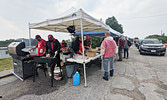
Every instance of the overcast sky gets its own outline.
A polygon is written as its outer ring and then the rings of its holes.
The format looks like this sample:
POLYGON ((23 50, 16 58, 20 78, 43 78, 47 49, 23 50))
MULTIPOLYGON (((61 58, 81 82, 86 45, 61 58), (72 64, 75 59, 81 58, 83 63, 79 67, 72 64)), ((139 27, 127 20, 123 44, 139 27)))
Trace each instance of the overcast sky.
MULTIPOLYGON (((36 22, 45 21, 43 20, 54 18, 72 7, 74 7, 78 9, 81 8, 87 13, 92 16, 98 19, 102 18, 104 22, 106 18, 113 16, 115 16, 120 24, 122 24, 124 31, 124 35, 126 35, 133 38, 134 37, 144 38, 149 35, 152 34, 161 34, 161 29, 167 36, 167 0, 81 0, 28 0, 0 0, 0 35, 1 33, 0 40, 1 40, 21 38, 28 38, 28 23, 31 22, 36 22)), ((41 34, 44 39, 46 39, 47 35, 50 34, 54 34, 55 37, 60 40, 69 38, 69 34, 62 34, 58 33, 41 31, 33 30, 32 33, 32 37, 33 37, 37 34, 41 34)))

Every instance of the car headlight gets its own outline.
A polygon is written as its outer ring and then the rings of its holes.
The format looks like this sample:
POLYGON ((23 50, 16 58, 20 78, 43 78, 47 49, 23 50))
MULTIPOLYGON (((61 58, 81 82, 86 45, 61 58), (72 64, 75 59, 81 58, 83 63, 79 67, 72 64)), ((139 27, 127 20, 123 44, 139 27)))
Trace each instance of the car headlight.
POLYGON ((148 46, 145 46, 141 45, 142 48, 148 48, 148 46))
POLYGON ((164 46, 164 45, 160 47, 162 48, 167 48, 164 46))

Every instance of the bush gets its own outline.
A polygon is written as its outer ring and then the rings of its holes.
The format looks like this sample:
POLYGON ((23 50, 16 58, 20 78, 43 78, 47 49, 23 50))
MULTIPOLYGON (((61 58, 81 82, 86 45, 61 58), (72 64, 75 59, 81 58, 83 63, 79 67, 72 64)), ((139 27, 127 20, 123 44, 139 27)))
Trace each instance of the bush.
POLYGON ((103 38, 97 37, 91 37, 90 41, 91 39, 91 47, 93 48, 100 47, 102 39, 103 38))
POLYGON ((163 43, 167 43, 167 36, 155 35, 151 35, 145 38, 152 38, 160 40, 162 40, 163 43))

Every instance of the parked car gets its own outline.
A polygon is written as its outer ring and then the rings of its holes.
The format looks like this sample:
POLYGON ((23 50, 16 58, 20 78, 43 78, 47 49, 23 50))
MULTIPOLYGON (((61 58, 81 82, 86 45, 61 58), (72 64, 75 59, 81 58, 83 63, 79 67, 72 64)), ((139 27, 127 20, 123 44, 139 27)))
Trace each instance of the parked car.
POLYGON ((160 42, 158 39, 145 39, 141 41, 141 45, 139 46, 139 50, 140 54, 155 54, 164 56, 166 52, 166 47, 161 43, 160 42))
POLYGON ((138 45, 139 39, 138 41, 137 39, 134 43, 137 48, 138 45))
POLYGON ((142 42, 141 38, 139 41, 138 39, 137 48, 138 50, 141 44, 141 40, 142 42))

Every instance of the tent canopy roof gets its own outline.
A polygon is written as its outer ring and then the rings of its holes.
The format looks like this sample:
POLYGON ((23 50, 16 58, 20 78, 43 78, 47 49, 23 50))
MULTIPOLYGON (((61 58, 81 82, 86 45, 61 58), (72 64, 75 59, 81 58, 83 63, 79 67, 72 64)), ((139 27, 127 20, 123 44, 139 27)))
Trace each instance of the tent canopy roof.
MULTIPOLYGON (((83 35, 98 36, 96 37, 101 36, 105 36, 105 32, 108 32, 106 31, 91 31, 87 32, 83 32, 83 35)), ((112 36, 122 36, 122 34, 112 29, 108 26, 109 28, 109 32, 110 32, 112 36)), ((71 34, 75 36, 81 35, 81 32, 77 32, 79 33, 71 34)))
POLYGON ((51 31, 60 32, 67 32, 69 33, 67 29, 68 26, 75 25, 75 32, 81 32, 81 26, 80 19, 82 19, 83 29, 84 32, 95 31, 107 31, 109 30, 107 25, 103 23, 103 22, 96 19, 92 17, 86 13, 81 9, 77 10, 73 8, 73 9, 68 10, 68 11, 60 16, 56 17, 58 18, 53 19, 49 19, 45 21, 37 23, 30 23, 29 28, 31 29, 35 29, 51 31))
MULTIPOLYGON (((83 32, 84 37, 86 35, 97 37, 104 37, 105 36, 105 32, 108 32, 106 31, 93 31, 89 32, 83 32)), ((111 33, 111 36, 122 36, 122 34, 109 32, 111 33)), ((81 35, 80 31, 79 33, 72 34, 73 36, 77 36, 81 35)))

